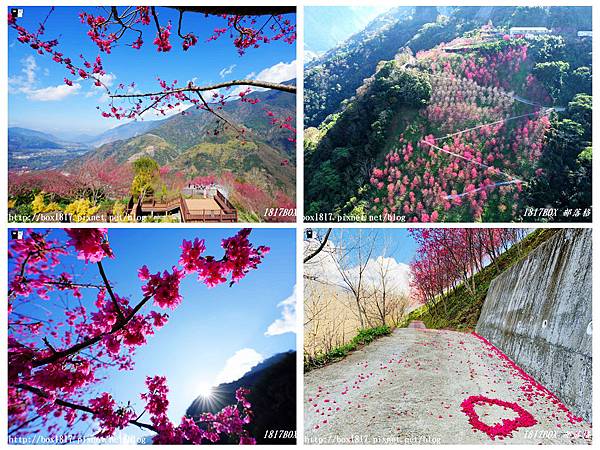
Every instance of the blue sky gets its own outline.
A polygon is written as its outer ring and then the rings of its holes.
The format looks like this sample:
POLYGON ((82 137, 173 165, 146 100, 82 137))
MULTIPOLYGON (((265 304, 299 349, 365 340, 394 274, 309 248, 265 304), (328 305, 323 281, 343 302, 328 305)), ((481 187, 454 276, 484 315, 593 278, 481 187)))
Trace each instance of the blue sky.
MULTIPOLYGON (((109 381, 98 386, 98 392, 107 391, 120 401, 140 404, 139 394, 145 391, 144 379, 148 375, 165 375, 169 381, 170 418, 178 422, 191 402, 208 386, 228 381, 227 377, 238 379, 248 366, 258 363, 257 354, 264 359, 296 347, 296 333, 265 335, 270 326, 278 319, 282 318, 283 307, 277 305, 293 296, 295 283, 295 229, 253 229, 249 240, 256 245, 270 245, 271 250, 260 267, 234 286, 223 285, 210 289, 197 282, 194 276, 187 277, 182 283, 180 291, 184 300, 176 310, 169 311, 170 321, 152 337, 147 345, 137 349, 135 370, 126 372, 109 371, 109 381)), ((233 236, 237 231, 232 229, 171 229, 110 229, 108 238, 117 258, 103 261, 107 274, 116 287, 115 292, 122 296, 130 296, 132 303, 141 296, 141 283, 137 277, 137 269, 146 263, 151 272, 168 269, 179 260, 182 239, 206 238, 207 255, 222 256, 221 238, 233 236)), ((78 272, 85 268, 85 279, 99 281, 96 265, 88 265, 70 256, 59 269, 78 272)), ((62 230, 54 230, 50 236, 63 239, 67 236, 62 230)), ((130 426, 126 432, 138 435, 148 435, 130 426)), ((43 311, 30 309, 27 313, 41 315, 43 311)))
MULTIPOLYGON (((185 52, 181 49, 181 40, 177 37, 175 26, 172 36, 173 49, 167 53, 158 53, 152 42, 157 32, 151 27, 143 27, 145 44, 139 51, 123 45, 114 48, 111 54, 101 53, 105 68, 114 87, 120 83, 127 85, 135 81, 139 90, 157 90, 156 76, 171 81, 177 79, 181 84, 194 79, 198 85, 235 78, 254 77, 269 81, 284 81, 295 77, 296 47, 278 40, 249 51, 241 57, 228 35, 211 42, 206 42, 213 29, 224 26, 225 21, 219 18, 187 13, 184 17, 183 32, 194 32, 199 39, 198 45, 185 52)), ((74 80, 81 86, 68 89, 62 80, 70 73, 46 56, 39 56, 32 49, 16 40, 16 32, 10 28, 8 41, 9 51, 9 125, 30 128, 67 137, 82 134, 96 134, 123 122, 101 118, 95 107, 106 101, 102 96, 102 90, 93 87, 93 83, 74 80)), ((46 23, 45 39, 59 38, 60 43, 58 50, 77 61, 80 54, 92 61, 100 52, 86 34, 88 28, 79 22, 78 13, 83 10, 89 13, 106 15, 102 8, 87 7, 57 7, 46 23)), ((17 22, 32 32, 39 22, 48 14, 49 7, 24 7, 24 16, 17 22)), ((176 25, 178 13, 167 8, 157 8, 159 18, 165 25, 169 19, 176 25)), ((121 42, 131 43, 137 36, 130 35, 121 42)), ((290 19, 295 23, 295 17, 290 14, 290 19)))
MULTIPOLYGON (((385 267, 393 283, 394 288, 409 295, 410 289, 410 264, 414 258, 417 247, 415 242, 406 229, 380 229, 344 228, 334 229, 324 250, 308 262, 304 267, 305 274, 311 278, 331 286, 336 286, 344 289, 346 282, 340 274, 340 266, 342 267, 346 277, 356 280, 360 270, 365 281, 377 287, 380 282, 380 267, 385 267), (371 244, 374 248, 367 263, 366 258, 371 244), (363 256, 359 258, 358 248, 360 244, 363 256), (360 259, 363 266, 359 268, 360 259)), ((318 247, 317 242, 306 240, 304 250, 305 255, 318 247)), ((317 229, 320 243, 326 231, 325 229, 317 229)))
MULTIPOLYGON (((388 245, 389 249, 384 256, 394 258, 398 263, 409 264, 414 258, 417 247, 416 243, 409 233, 407 229, 371 229, 347 228, 343 230, 343 235, 340 235, 340 230, 335 228, 330 237, 333 244, 339 245, 342 239, 348 236, 356 236, 359 232, 366 233, 377 233, 378 237, 375 245, 375 249, 373 253, 373 257, 382 256, 384 244, 387 240, 390 244, 388 245)), ((324 236, 326 229, 318 229, 319 236, 324 236)))
POLYGON ((322 53, 332 48, 341 43, 352 35, 360 31, 372 20, 377 16, 391 7, 383 5, 381 6, 307 6, 304 10, 304 21, 305 25, 304 38, 304 47, 309 56, 322 53), (336 26, 331 26, 334 22, 336 26))

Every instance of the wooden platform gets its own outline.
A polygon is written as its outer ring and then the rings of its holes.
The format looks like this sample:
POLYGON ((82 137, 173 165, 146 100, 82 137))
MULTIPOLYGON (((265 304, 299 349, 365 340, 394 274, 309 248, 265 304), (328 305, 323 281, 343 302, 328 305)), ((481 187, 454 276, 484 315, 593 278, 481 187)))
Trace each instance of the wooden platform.
POLYGON ((137 220, 144 216, 159 214, 180 214, 182 222, 237 222, 237 211, 229 201, 221 192, 217 191, 214 197, 207 198, 199 197, 185 198, 181 195, 164 201, 160 201, 153 198, 139 199, 136 204, 132 196, 128 204, 127 213, 135 216, 137 220))

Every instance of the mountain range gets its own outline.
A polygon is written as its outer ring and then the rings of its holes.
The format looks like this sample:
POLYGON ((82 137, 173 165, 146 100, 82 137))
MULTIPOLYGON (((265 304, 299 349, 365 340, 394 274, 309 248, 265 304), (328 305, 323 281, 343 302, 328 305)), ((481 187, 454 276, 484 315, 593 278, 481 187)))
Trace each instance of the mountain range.
MULTIPOLYGON (((429 71, 435 64, 423 65, 415 70, 415 62, 428 55, 435 62, 447 61, 443 44, 459 38, 480 44, 452 52, 456 65, 481 64, 480 70, 496 74, 507 91, 516 92, 520 89, 536 90, 545 95, 543 103, 556 105, 555 113, 549 115, 550 123, 536 172, 535 182, 530 182, 515 211, 525 205, 539 208, 560 204, 562 208, 587 207, 591 204, 591 147, 592 39, 579 32, 592 30, 591 7, 543 6, 481 6, 441 7, 427 6, 410 8, 393 8, 377 17, 361 31, 306 65, 304 77, 304 120, 305 216, 317 217, 316 213, 332 213, 363 218, 366 211, 414 211, 400 201, 406 201, 410 193, 397 193, 398 204, 389 209, 380 206, 384 197, 393 195, 372 186, 373 169, 389 165, 384 159, 390 150, 399 149, 400 136, 418 142, 422 132, 436 134, 436 123, 423 115, 427 107, 432 104, 429 71), (519 48, 527 53, 521 58, 520 75, 505 75, 509 62, 485 65, 485 55, 501 53, 505 47, 519 48), (549 30, 542 35, 510 38, 509 31, 511 27, 542 27, 549 30), (575 123, 582 126, 576 130, 570 127, 575 123)), ((422 179, 421 169, 427 166, 417 158, 413 162, 407 157, 398 164, 407 179, 422 179)), ((494 208, 494 200, 485 200, 483 219, 493 221, 515 220, 510 214, 501 217, 501 208, 494 208)), ((470 221, 469 212, 458 214, 453 211, 439 220, 470 221)), ((395 187, 384 179, 381 184, 389 189, 395 187)), ((439 209, 436 217, 448 210, 439 209)))
POLYGON ((272 123, 272 117, 283 119, 290 116, 295 119, 295 95, 273 90, 260 90, 247 97, 260 100, 257 104, 236 100, 226 102, 219 114, 233 125, 223 129, 217 126, 217 118, 209 112, 193 108, 161 120, 130 122, 114 128, 94 137, 88 137, 82 142, 69 142, 47 133, 21 128, 9 128, 9 170, 61 168, 71 168, 84 164, 91 159, 113 157, 119 162, 130 162, 144 155, 151 156, 160 164, 184 171, 190 176, 216 174, 226 170, 237 175, 260 172, 267 183, 289 193, 293 192, 295 187, 295 142, 291 138, 291 132, 272 123), (236 129, 246 128, 244 139, 239 139, 236 129), (291 163, 282 164, 286 159, 291 163))

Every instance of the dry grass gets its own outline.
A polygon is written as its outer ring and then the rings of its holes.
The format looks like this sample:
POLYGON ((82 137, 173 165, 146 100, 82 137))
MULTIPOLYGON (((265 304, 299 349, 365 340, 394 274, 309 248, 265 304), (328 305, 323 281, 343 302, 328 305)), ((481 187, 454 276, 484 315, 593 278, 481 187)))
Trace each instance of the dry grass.
MULTIPOLYGON (((308 356, 314 356, 327 353, 350 342, 362 327, 358 315, 356 303, 353 298, 341 289, 306 279, 305 285, 304 322, 304 353, 308 356)), ((393 327, 401 320, 408 303, 404 297, 396 297, 389 300, 395 304, 386 318, 386 325, 393 327)), ((365 299, 363 308, 366 313, 364 327, 369 328, 383 325, 381 319, 377 315, 377 307, 365 299)))

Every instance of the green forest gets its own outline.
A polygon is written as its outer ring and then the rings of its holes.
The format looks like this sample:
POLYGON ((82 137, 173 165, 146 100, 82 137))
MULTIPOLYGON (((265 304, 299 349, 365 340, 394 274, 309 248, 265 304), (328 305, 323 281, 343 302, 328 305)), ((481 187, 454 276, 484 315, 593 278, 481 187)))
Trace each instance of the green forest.
POLYGON ((305 214, 308 221, 320 213, 330 213, 343 221, 344 216, 365 218, 374 215, 415 222, 440 221, 591 221, 592 39, 581 31, 591 31, 591 8, 579 7, 467 7, 453 8, 417 7, 408 15, 405 8, 388 11, 366 29, 307 65, 305 75, 305 214), (544 30, 513 34, 512 27, 540 27, 544 30), (542 209, 552 209, 553 213, 541 214, 542 209))

